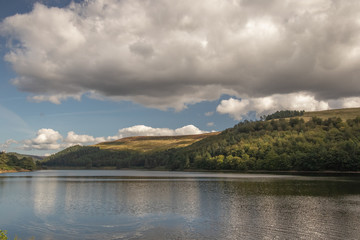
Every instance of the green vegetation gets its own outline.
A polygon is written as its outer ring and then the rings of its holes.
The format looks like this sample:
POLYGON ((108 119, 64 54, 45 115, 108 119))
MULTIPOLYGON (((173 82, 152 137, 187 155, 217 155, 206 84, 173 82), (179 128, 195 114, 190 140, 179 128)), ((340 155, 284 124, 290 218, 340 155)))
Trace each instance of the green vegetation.
POLYGON ((44 157, 32 155, 21 154, 14 152, 10 152, 6 153, 9 155, 13 155, 20 159, 25 158, 23 157, 28 158, 32 158, 33 160, 33 161, 37 162, 35 161, 40 161, 44 159, 44 157))
MULTIPOLYGON (((9 238, 7 236, 7 231, 0 230, 0 240, 8 240, 9 238)), ((14 240, 22 240, 16 236, 15 236, 14 240)), ((33 240, 36 238, 32 237, 33 238, 29 238, 33 240)))
POLYGON ((219 135, 206 139, 178 152, 177 157, 182 156, 180 163, 180 167, 188 168, 186 167, 214 170, 287 170, 310 171, 328 170, 341 171, 356 171, 360 170, 360 117, 344 122, 339 118, 330 118, 325 120, 315 117, 307 122, 300 118, 292 118, 288 120, 283 119, 267 121, 247 122, 240 123, 233 128, 226 130, 219 135))
POLYGON ((181 169, 234 170, 238 171, 257 170, 284 170, 313 171, 331 170, 338 171, 360 171, 360 117, 344 121, 340 118, 333 117, 325 120, 318 117, 313 117, 306 121, 302 118, 293 117, 267 121, 242 122, 220 133, 207 135, 191 144, 188 142, 184 143, 182 137, 135 137, 87 147, 75 146, 64 150, 48 158, 43 162, 43 166, 54 167, 84 167, 88 168, 97 167, 135 168, 140 167, 150 168, 181 169))
POLYGON ((360 116, 360 108, 347 108, 343 109, 338 109, 322 111, 309 112, 305 112, 303 116, 306 118, 308 118, 317 117, 322 119, 325 120, 329 118, 340 118, 344 121, 348 120, 349 119, 353 119, 359 116, 360 116))
POLYGON ((153 167, 164 166, 163 162, 150 165, 148 164, 150 157, 155 158, 156 154, 160 152, 166 152, 170 149, 182 148, 207 137, 219 134, 220 133, 208 133, 208 134, 177 136, 168 136, 134 137, 126 138, 115 141, 102 143, 92 146, 72 146, 45 159, 43 163, 43 167, 55 167, 59 166, 64 167, 77 167, 92 168, 111 167, 122 168, 145 167, 149 168, 153 167))
POLYGON ((0 171, 11 171, 30 170, 34 170, 36 169, 36 165, 34 162, 33 158, 29 157, 27 157, 17 158, 15 155, 2 152, 0 154, 0 171))
POLYGON ((139 151, 127 150, 118 151, 114 150, 102 150, 98 147, 90 146, 78 146, 78 145, 66 149, 55 154, 45 159, 45 162, 43 162, 43 166, 48 167, 60 166, 63 167, 79 167, 90 168, 111 167, 115 167, 120 168, 142 166, 142 164, 138 162, 137 158, 142 154, 139 151))
POLYGON ((7 240, 8 239, 6 235, 7 232, 5 231, 0 230, 0 240, 7 240))
POLYGON ((154 152, 165 151, 169 149, 186 147, 209 136, 220 134, 218 132, 216 133, 211 133, 194 135, 174 136, 151 136, 131 137, 120 139, 115 141, 99 143, 94 147, 98 147, 103 150, 131 150, 143 152, 154 152))
POLYGON ((278 119, 285 118, 296 117, 303 116, 305 112, 306 111, 299 111, 293 110, 295 111, 289 110, 284 110, 280 111, 276 111, 275 113, 265 116, 263 116, 262 115, 261 120, 267 120, 278 119))

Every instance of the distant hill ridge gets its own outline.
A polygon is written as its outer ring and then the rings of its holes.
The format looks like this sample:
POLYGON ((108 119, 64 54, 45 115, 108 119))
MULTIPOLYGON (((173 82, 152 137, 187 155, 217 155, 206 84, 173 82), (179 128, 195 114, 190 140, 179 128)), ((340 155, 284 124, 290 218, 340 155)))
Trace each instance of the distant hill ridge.
POLYGON ((360 108, 345 108, 341 109, 336 109, 320 111, 305 112, 303 116, 304 117, 310 117, 308 118, 314 117, 318 117, 324 119, 336 117, 338 117, 345 121, 349 119, 353 119, 360 116, 360 108))
POLYGON ((207 137, 217 135, 221 132, 213 132, 211 133, 200 134, 192 135, 166 136, 138 136, 128 137, 120 139, 113 141, 99 143, 93 146, 101 149, 112 150, 132 150, 144 152, 153 151, 160 151, 168 149, 173 148, 185 147, 190 145, 207 137))
POLYGON ((178 139, 176 140, 183 139, 191 139, 198 140, 208 136, 215 135, 219 134, 221 132, 213 132, 211 133, 197 134, 189 135, 185 135, 167 136, 134 136, 122 138, 117 140, 108 142, 109 143, 119 142, 138 141, 155 140, 159 140, 178 139))
POLYGON ((306 121, 310 120, 313 117, 317 117, 322 119, 325 120, 329 118, 340 118, 344 121, 348 120, 349 119, 353 119, 359 116, 360 116, 360 108, 344 108, 342 109, 337 109, 318 111, 309 111, 309 112, 293 110, 280 110, 266 116, 262 116, 261 119, 264 120, 268 120, 286 118, 302 118, 306 121))

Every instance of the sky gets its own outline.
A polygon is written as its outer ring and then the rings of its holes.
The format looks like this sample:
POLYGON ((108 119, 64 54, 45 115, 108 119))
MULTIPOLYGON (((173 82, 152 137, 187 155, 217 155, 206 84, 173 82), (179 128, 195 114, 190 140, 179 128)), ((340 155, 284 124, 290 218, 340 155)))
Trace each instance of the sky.
POLYGON ((310 111, 354 107, 360 107, 360 2, 356 0, 339 1, 323 0, 206 0, 202 1, 144 0, 14 0, 10 1, 0 0, 0 150, 39 155, 48 155, 75 144, 88 145, 130 136, 196 134, 226 129, 245 119, 252 120, 279 110, 303 110, 310 111))

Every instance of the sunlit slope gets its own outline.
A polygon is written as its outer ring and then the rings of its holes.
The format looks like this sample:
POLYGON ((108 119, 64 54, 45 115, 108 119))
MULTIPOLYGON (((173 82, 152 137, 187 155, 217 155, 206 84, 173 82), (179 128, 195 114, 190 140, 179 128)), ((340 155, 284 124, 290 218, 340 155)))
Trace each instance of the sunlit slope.
POLYGON ((217 135, 220 133, 216 132, 214 133, 210 133, 194 135, 172 136, 146 136, 130 137, 124 138, 114 141, 108 142, 104 142, 94 145, 99 148, 105 150, 132 150, 144 152, 153 152, 162 151, 173 148, 179 148, 188 146, 194 143, 210 136, 217 135))
POLYGON ((345 121, 349 119, 353 119, 360 116, 360 108, 345 108, 343 109, 338 109, 321 111, 307 112, 304 113, 303 117, 305 118, 318 117, 324 119, 326 119, 334 117, 338 117, 345 121))

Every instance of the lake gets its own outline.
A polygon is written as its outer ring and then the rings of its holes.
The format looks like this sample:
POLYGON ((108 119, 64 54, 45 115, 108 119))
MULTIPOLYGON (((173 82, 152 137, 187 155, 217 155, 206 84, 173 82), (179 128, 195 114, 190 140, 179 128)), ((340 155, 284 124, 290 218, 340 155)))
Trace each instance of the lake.
POLYGON ((23 173, 9 173, 0 175, 0 229, 6 229, 12 240, 15 235, 24 240, 34 236, 36 240, 49 239, 208 239, 360 239, 360 177, 274 175, 268 174, 199 173, 155 171, 89 170, 46 170, 23 173))

